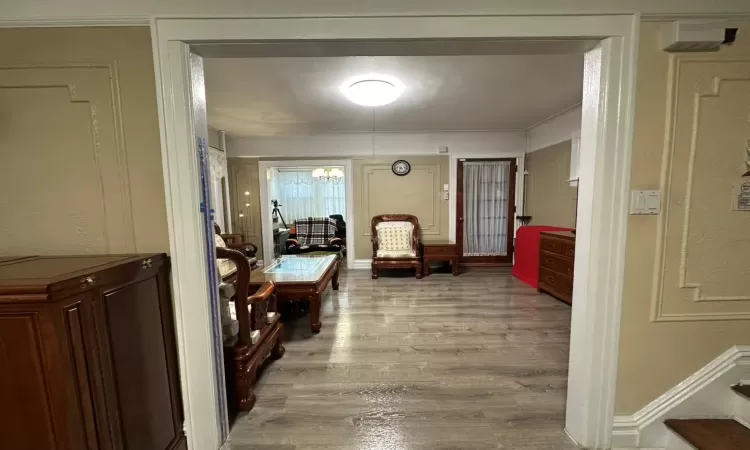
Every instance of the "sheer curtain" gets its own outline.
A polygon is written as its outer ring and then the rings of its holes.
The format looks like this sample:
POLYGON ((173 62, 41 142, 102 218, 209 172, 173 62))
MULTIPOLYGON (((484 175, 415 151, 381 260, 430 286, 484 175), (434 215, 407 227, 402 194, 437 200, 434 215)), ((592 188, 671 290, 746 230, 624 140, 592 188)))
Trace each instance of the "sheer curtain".
POLYGON ((332 180, 316 180, 311 176, 314 168, 273 169, 273 174, 270 193, 270 199, 279 200, 281 212, 287 224, 291 226, 293 221, 300 218, 313 217, 327 217, 333 214, 340 214, 346 218, 345 203, 345 179, 332 180))
POLYGON ((511 165, 510 161, 464 161, 463 166, 463 193, 464 199, 463 246, 464 256, 507 256, 509 193, 510 171, 511 165))

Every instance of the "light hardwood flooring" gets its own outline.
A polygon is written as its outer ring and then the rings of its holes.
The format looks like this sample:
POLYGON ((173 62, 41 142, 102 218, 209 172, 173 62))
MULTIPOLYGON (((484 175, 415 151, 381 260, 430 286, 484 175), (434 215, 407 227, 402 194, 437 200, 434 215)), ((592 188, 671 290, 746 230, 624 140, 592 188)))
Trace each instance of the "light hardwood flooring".
POLYGON ((446 274, 435 274, 420 280, 382 273, 378 280, 371 280, 369 271, 342 271, 340 291, 327 291, 323 306, 321 334, 311 335, 307 316, 289 323, 285 356, 267 367, 256 390, 257 404, 251 412, 240 416, 234 424, 227 447, 232 450, 257 450, 346 449, 355 450, 540 449, 559 450, 576 449, 563 432, 568 358, 570 307, 521 283, 505 271, 475 270, 456 277, 446 274))

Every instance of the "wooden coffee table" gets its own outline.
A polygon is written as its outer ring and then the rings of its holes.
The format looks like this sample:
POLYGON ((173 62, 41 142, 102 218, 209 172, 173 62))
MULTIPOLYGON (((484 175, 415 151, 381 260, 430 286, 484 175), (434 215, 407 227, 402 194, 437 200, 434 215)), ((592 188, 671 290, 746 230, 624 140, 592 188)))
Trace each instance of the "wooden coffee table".
POLYGON ((277 299, 281 301, 298 301, 304 299, 308 299, 310 303, 310 325, 312 333, 317 333, 321 330, 320 313, 322 295, 330 281, 333 290, 338 290, 339 261, 337 255, 309 255, 283 255, 262 269, 253 271, 250 280, 250 291, 253 292, 266 281, 273 281, 276 285, 276 291, 277 299))

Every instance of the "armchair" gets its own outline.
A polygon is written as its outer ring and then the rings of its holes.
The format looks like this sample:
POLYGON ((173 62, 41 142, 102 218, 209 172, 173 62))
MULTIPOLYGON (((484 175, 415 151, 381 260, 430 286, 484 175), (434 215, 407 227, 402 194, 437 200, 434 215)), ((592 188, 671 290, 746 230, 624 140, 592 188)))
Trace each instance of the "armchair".
POLYGON ((327 252, 338 253, 345 249, 345 241, 337 236, 337 228, 335 219, 327 217, 310 217, 303 219, 299 219, 295 221, 293 227, 294 231, 286 242, 286 254, 300 254, 314 252, 327 252))
POLYGON ((373 246, 372 278, 377 280, 379 268, 415 268, 417 280, 422 278, 422 246, 420 240, 421 231, 417 217, 405 214, 391 214, 387 215, 379 215, 372 218, 371 223, 371 238, 373 246))
POLYGON ((243 252, 250 258, 255 257, 258 250, 257 246, 249 242, 244 242, 244 235, 233 233, 221 233, 221 227, 216 223, 214 223, 214 228, 215 234, 221 237, 225 243, 225 247, 243 252))
MULTIPOLYGON (((239 236, 241 235, 229 234, 221 234, 219 224, 214 224, 215 235, 214 236, 216 249, 229 249, 236 250, 245 255, 247 261, 252 271, 257 267, 257 258, 247 255, 250 250, 248 245, 258 250, 253 244, 238 244, 236 243, 230 244, 225 241, 225 236, 239 236)), ((225 258, 217 258, 217 266, 220 276, 223 280, 228 281, 236 277, 237 267, 235 263, 231 259, 225 258)), ((252 251, 253 256, 256 251, 252 251)))
POLYGON ((251 270, 247 258, 240 251, 224 248, 216 248, 217 258, 229 259, 237 266, 237 275, 231 283, 221 282, 219 290, 220 295, 226 383, 228 403, 233 410, 249 411, 255 405, 255 396, 253 390, 263 363, 269 356, 273 359, 281 358, 285 351, 282 340, 284 328, 276 309, 275 284, 267 281, 252 295, 248 295, 251 270))

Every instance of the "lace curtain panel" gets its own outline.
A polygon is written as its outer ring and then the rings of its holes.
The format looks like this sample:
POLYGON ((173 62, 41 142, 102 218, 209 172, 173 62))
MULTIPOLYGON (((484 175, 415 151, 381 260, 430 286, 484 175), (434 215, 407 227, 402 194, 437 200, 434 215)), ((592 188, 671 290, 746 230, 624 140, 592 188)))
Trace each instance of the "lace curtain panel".
POLYGON ((284 170, 274 169, 269 198, 279 200, 281 212, 287 224, 291 226, 293 221, 301 218, 312 217, 327 217, 333 214, 340 214, 346 218, 345 203, 345 184, 344 179, 334 180, 315 180, 312 176, 312 169, 284 170))
POLYGON ((510 161, 464 161, 463 166, 463 193, 464 199, 463 246, 464 256, 507 256, 509 193, 510 171, 511 165, 510 161))

